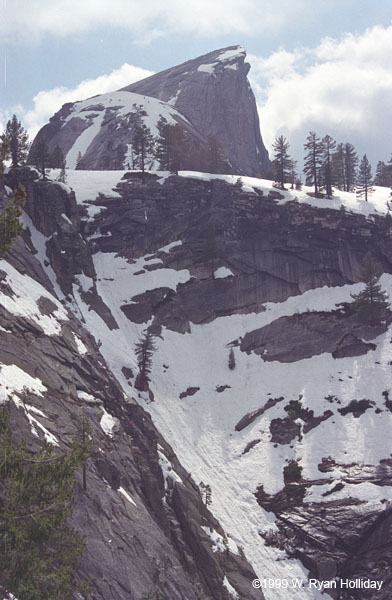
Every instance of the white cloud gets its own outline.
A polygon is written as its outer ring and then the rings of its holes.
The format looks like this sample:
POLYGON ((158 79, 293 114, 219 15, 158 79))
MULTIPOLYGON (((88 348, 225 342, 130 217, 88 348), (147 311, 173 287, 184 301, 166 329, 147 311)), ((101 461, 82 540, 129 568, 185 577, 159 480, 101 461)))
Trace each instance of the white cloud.
POLYGON ((291 145, 292 154, 300 159, 303 154, 303 144, 309 131, 314 130, 322 136, 329 134, 339 141, 351 141, 361 155, 366 153, 373 162, 388 159, 392 149, 389 126, 392 121, 392 73, 390 67, 390 57, 392 53, 392 27, 385 28, 378 26, 357 35, 348 34, 339 39, 326 38, 315 49, 301 48, 289 53, 282 48, 267 58, 249 57, 252 67, 250 75, 258 103, 262 135, 269 150, 278 134, 286 136, 291 145))
MULTIPOLYGON (((213 0, 187 0, 146 0, 142 2, 137 0, 56 0, 13 0, 8 2, 4 17, 0 22, 0 36, 9 41, 17 40, 38 41, 45 35, 63 37, 89 31, 99 27, 110 27, 121 28, 131 32, 140 40, 148 41, 164 34, 175 33, 193 33, 197 35, 213 37, 220 35, 236 33, 244 35, 269 31, 276 31, 289 24, 306 10, 308 14, 314 11, 314 3, 320 5, 320 0, 278 0, 213 0)), ((330 0, 333 4, 337 0, 330 0)))
POLYGON ((95 79, 91 79, 83 81, 74 88, 70 89, 65 87, 56 87, 52 89, 40 91, 33 99, 33 108, 27 110, 23 106, 19 105, 11 107, 7 112, 0 114, 0 125, 4 125, 14 112, 22 122, 29 133, 31 140, 35 136, 39 129, 46 123, 53 114, 59 110, 64 103, 69 102, 86 99, 95 95, 113 91, 149 76, 152 72, 125 63, 121 68, 115 70, 109 74, 99 76, 95 79))

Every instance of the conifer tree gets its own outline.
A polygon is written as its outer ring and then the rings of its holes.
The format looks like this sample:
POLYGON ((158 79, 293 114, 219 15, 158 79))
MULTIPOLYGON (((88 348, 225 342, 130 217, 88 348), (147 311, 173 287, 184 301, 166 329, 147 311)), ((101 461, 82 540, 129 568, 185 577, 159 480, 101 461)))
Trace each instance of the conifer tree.
POLYGON ((322 173, 322 183, 325 188, 327 197, 330 198, 332 197, 332 185, 333 181, 332 164, 332 159, 333 153, 336 147, 336 142, 327 134, 322 141, 323 146, 322 173))
POLYGON ((8 251, 10 250, 15 239, 21 232, 23 227, 19 219, 22 214, 22 209, 25 203, 26 193, 24 186, 20 184, 14 191, 12 198, 2 211, 0 211, 0 258, 8 251))
POLYGON ((83 160, 82 156, 81 151, 79 151, 77 157, 76 161, 75 170, 82 170, 84 169, 83 164, 83 160))
POLYGON ((78 590, 73 575, 83 551, 84 543, 79 534, 66 524, 72 512, 73 489, 75 472, 79 465, 79 453, 75 450, 59 453, 46 441, 34 456, 27 449, 24 443, 14 444, 9 424, 8 412, 3 408, 0 412, 0 485, 2 492, 0 507, 0 598, 11 594, 21 600, 70 600, 78 590))
POLYGON ((371 166, 365 153, 362 159, 360 165, 358 173, 357 182, 358 186, 356 192, 359 198, 363 198, 364 196, 365 201, 368 201, 368 196, 375 191, 372 185, 372 179, 371 166))
POLYGON ((344 152, 344 146, 341 142, 336 146, 336 151, 332 155, 332 162, 331 160, 332 168, 332 184, 336 186, 339 189, 345 191, 346 189, 345 165, 344 152))
POLYGON ((290 163, 290 174, 289 178, 290 184, 290 189, 299 189, 301 188, 296 188, 296 186, 299 181, 299 175, 297 166, 299 162, 291 158, 290 163))
POLYGON ((56 145, 53 151, 50 156, 50 165, 52 168, 61 169, 63 168, 65 161, 63 152, 59 145, 56 145))
POLYGON ((385 316, 386 311, 390 308, 388 296, 381 288, 379 281, 381 270, 380 266, 369 252, 365 255, 359 275, 359 280, 365 283, 365 288, 357 294, 350 294, 354 301, 351 305, 351 307, 357 315, 360 320, 373 325, 379 323, 385 316))
POLYGON ((141 391, 147 391, 149 382, 150 381, 149 376, 151 372, 153 355, 156 348, 153 335, 150 331, 146 330, 135 346, 135 352, 137 359, 139 371, 135 383, 135 387, 141 391))
POLYGON ((159 136, 157 142, 156 156, 159 160, 161 169, 170 171, 172 173, 178 174, 178 172, 183 166, 185 161, 184 159, 189 155, 188 146, 182 127, 178 124, 174 125, 170 125, 162 118, 158 123, 159 136))
POLYGON ((235 357, 233 348, 231 348, 229 354, 228 362, 228 366, 230 370, 234 370, 235 368, 235 357))
POLYGON ((142 180, 144 183, 145 168, 146 162, 149 156, 152 154, 154 146, 154 139, 151 133, 151 131, 145 124, 140 127, 136 127, 134 131, 132 144, 133 146, 133 151, 141 171, 142 171, 142 180))
POLYGON ((9 149, 12 161, 12 166, 15 167, 19 166, 25 162, 29 148, 29 144, 27 131, 22 127, 21 123, 14 114, 11 120, 8 121, 6 127, 5 135, 9 145, 9 149))
POLYGON ((350 143, 345 143, 344 146, 344 152, 345 174, 345 187, 346 191, 352 191, 353 187, 356 182, 356 174, 358 163, 358 156, 353 145, 350 143))
POLYGON ((207 507, 211 504, 212 500, 212 492, 211 487, 209 484, 205 484, 202 480, 199 484, 199 488, 202 499, 205 506, 207 507))
POLYGON ((384 161, 378 161, 376 169, 376 172, 374 180, 374 185, 386 187, 390 187, 392 184, 392 166, 388 164, 387 166, 384 161))
POLYGON ((64 160, 63 164, 60 170, 60 172, 57 178, 58 181, 62 183, 67 183, 66 165, 66 161, 64 160))
POLYGON ((307 141, 304 145, 304 149, 308 151, 305 156, 304 168, 304 172, 307 178, 307 183, 314 186, 314 192, 317 197, 319 192, 320 180, 320 169, 322 164, 323 154, 323 145, 319 138, 315 132, 310 132, 307 138, 307 141))
POLYGON ((290 157, 288 153, 289 144, 284 136, 280 135, 273 143, 273 148, 275 153, 275 157, 273 162, 274 174, 275 180, 279 188, 283 190, 285 189, 284 184, 290 180, 291 166, 292 166, 290 157))
POLYGON ((9 157, 9 144, 7 139, 4 133, 0 135, 0 178, 4 173, 5 166, 5 162, 9 157))
POLYGON ((46 141, 41 139, 35 143, 33 155, 31 159, 33 163, 40 171, 42 175, 43 180, 46 180, 46 169, 50 163, 50 155, 48 147, 46 141))

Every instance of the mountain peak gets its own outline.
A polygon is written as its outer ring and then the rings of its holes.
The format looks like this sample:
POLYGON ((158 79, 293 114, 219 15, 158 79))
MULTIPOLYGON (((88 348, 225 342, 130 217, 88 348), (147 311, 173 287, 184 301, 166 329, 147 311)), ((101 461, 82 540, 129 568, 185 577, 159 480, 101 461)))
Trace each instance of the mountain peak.
MULTIPOLYGON (((92 98, 65 105, 38 134, 35 142, 44 138, 51 152, 59 144, 69 167, 74 169, 78 161, 84 168, 102 170, 128 168, 134 168, 133 135, 136 127, 145 124, 156 139, 158 133, 157 125, 162 119, 169 124, 179 124, 186 133, 194 148, 201 146, 207 148, 209 135, 217 138, 223 147, 228 171, 239 175, 268 176, 270 169, 270 162, 260 134, 260 127, 255 99, 247 77, 250 67, 245 61, 246 52, 243 46, 235 45, 216 50, 168 69, 114 92, 98 95, 92 98)), ((201 170, 201 166, 194 161, 181 168, 201 170)), ((157 160, 151 155, 149 162, 150 168, 157 167, 157 160)))

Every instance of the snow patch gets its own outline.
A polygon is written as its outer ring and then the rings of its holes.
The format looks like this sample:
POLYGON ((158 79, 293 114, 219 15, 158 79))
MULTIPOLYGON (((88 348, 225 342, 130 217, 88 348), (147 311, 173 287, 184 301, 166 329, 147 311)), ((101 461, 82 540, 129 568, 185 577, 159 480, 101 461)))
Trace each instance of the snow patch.
POLYGON ((43 392, 47 392, 47 389, 39 378, 35 378, 31 376, 16 365, 6 365, 2 364, 0 367, 0 404, 4 403, 14 392, 20 393, 23 392, 30 392, 42 396, 43 392))
POLYGON ((114 417, 106 411, 104 407, 101 407, 103 414, 100 421, 100 425, 105 434, 106 434, 110 437, 113 437, 114 433, 113 432, 114 427, 116 426, 116 422, 114 417))
POLYGON ((118 490, 128 501, 129 502, 136 507, 137 506, 133 499, 132 498, 129 494, 124 488, 120 487, 118 490))
POLYGON ((215 270, 214 275, 216 279, 224 278, 232 276, 234 276, 234 275, 230 269, 224 266, 222 266, 215 270))
POLYGON ((235 589, 229 582, 226 576, 225 576, 223 581, 223 585, 227 590, 232 597, 236 600, 239 600, 240 597, 235 589))

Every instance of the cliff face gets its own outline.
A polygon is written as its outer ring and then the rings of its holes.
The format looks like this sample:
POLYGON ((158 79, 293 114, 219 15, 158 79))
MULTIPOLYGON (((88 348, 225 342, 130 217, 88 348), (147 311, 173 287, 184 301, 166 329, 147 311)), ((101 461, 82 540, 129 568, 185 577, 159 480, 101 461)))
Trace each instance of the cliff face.
MULTIPOLYGON (((0 405, 6 404, 11 413, 11 426, 18 440, 23 436, 32 450, 37 449, 38 438, 46 439, 62 448, 69 448, 76 430, 78 416, 83 409, 91 424, 94 447, 93 457, 88 461, 87 492, 83 492, 79 475, 75 491, 75 504, 72 524, 85 536, 86 548, 78 575, 91 583, 94 600, 136 600, 159 593, 171 600, 207 598, 229 600, 228 584, 236 589, 240 598, 263 598, 262 593, 253 589, 251 583, 255 575, 244 556, 203 503, 198 487, 154 425, 149 414, 135 402, 133 387, 126 395, 111 372, 94 338, 88 331, 79 308, 72 296, 72 284, 83 291, 85 280, 93 282, 96 276, 89 247, 80 235, 74 194, 56 183, 36 181, 34 173, 21 169, 10 174, 6 182, 11 186, 16 179, 24 182, 28 192, 24 233, 5 260, 0 260, 0 405), (217 552, 212 539, 222 539, 222 546, 217 552)), ((105 325, 114 328, 109 309, 93 302, 93 309, 105 325)))
POLYGON ((204 55, 125 87, 124 90, 146 95, 166 101, 182 113, 205 138, 211 134, 222 140, 229 159, 234 168, 235 173, 253 176, 268 175, 272 169, 260 133, 260 128, 255 98, 247 77, 250 67, 245 61, 246 53, 242 46, 231 46, 204 55))
MULTIPOLYGON (((242 47, 228 47, 208 54, 157 74, 147 79, 115 92, 99 95, 89 99, 64 105, 39 132, 33 144, 30 156, 34 155, 37 142, 44 139, 51 151, 58 145, 62 149, 69 168, 74 169, 80 152, 84 169, 113 169, 132 168, 135 158, 132 148, 132 140, 135 127, 148 126, 154 137, 158 136, 157 125, 161 118, 171 125, 179 124, 193 145, 205 146, 209 135, 216 136, 223 144, 226 156, 230 163, 230 172, 255 176, 268 175, 271 170, 268 154, 262 142, 256 104, 247 76, 250 67, 245 61, 246 54, 242 47)), ((147 161, 146 168, 158 163, 153 159, 147 161)))
MULTIPOLYGON (((343 193, 348 211, 338 200, 315 200, 303 192, 277 192, 268 181, 190 173, 183 177, 149 175, 144 183, 136 173, 84 173, 80 171, 67 173, 74 192, 58 183, 37 181, 30 172, 18 172, 28 190, 24 233, 6 262, 1 260, 0 379, 12 410, 14 424, 34 445, 29 404, 42 411, 41 424, 66 447, 73 435, 75 414, 83 405, 91 419, 100 452, 90 462, 86 496, 78 486, 74 522, 89 540, 81 572, 97 582, 96 598, 140 598, 161 589, 167 599, 195 599, 263 598, 250 584, 254 576, 304 580, 298 600, 319 600, 324 596, 306 585, 306 577, 366 577, 385 580, 378 596, 361 590, 357 597, 388 600, 392 591, 387 562, 392 544, 390 524, 391 473, 390 454, 392 345, 389 319, 377 327, 364 325, 337 310, 362 285, 355 282, 362 259, 369 250, 383 267, 382 286, 392 295, 392 250, 390 226, 378 210, 386 203, 382 197, 376 207, 343 193), (149 393, 139 393, 134 385, 138 367, 133 347, 147 327, 157 336, 149 393), (194 482, 212 486, 211 515, 205 507, 194 482), (23 409, 12 397, 22 393, 23 385, 32 389, 23 409), (214 253, 207 252, 211 221, 215 224, 214 253), (227 366, 230 349, 234 352, 234 369, 227 366)), ((274 600, 287 600, 287 589, 273 589, 274 600)), ((340 598, 352 600, 351 590, 344 590, 340 598)), ((8 185, 17 174, 9 173, 8 185)))

